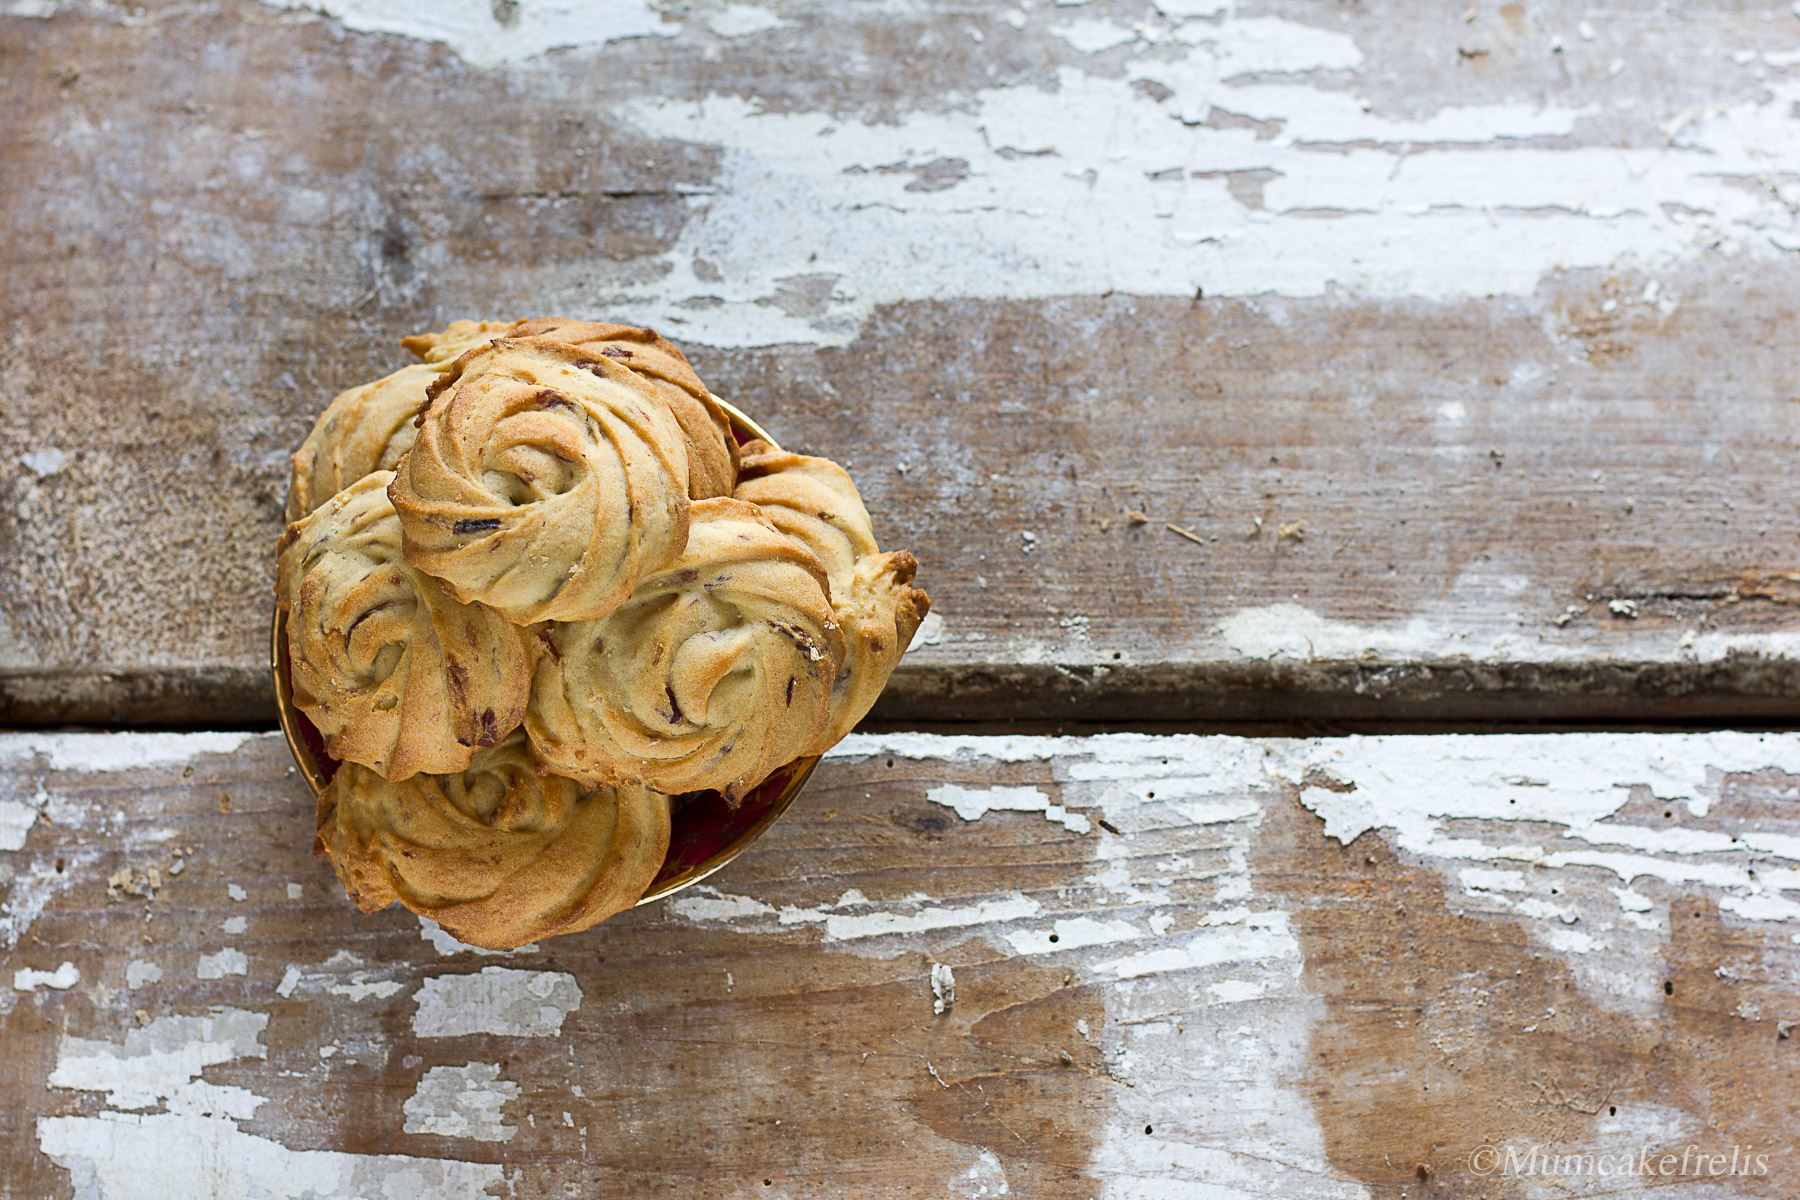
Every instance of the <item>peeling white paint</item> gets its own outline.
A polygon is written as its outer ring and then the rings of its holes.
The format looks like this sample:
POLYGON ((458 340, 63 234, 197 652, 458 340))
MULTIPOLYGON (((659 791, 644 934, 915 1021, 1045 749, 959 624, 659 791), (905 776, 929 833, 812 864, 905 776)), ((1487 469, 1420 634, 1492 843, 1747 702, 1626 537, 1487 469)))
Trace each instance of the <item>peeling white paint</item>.
POLYGON ((4 904, 0 906, 0 945, 10 949, 18 944, 55 894, 68 890, 76 879, 92 869, 98 861, 100 852, 93 847, 68 853, 63 871, 57 871, 53 860, 41 859, 31 863, 26 870, 13 874, 4 904))
POLYGON ((975 1198, 1010 1195, 1010 1184, 1000 1160, 992 1151, 983 1148, 974 1164, 965 1173, 957 1185, 953 1185, 952 1194, 975 1198))
MULTIPOLYGON (((244 733, 151 734, 0 734, 0 771, 30 771, 104 773, 188 762, 200 754, 230 754, 254 734, 244 733)), ((11 794, 0 797, 0 851, 22 850, 39 815, 51 809, 57 797, 48 790, 42 777, 36 779, 35 794, 27 798, 15 784, 11 794)))
POLYGON ((1550 272, 1628 263, 1652 269, 1709 254, 1778 259, 1772 236, 1800 243, 1800 220, 1765 189, 1739 186, 1800 158, 1800 138, 1785 128, 1800 82, 1773 81, 1768 97, 1694 119, 1662 146, 1538 145, 1538 140, 1569 137, 1592 112, 1517 102, 1445 108, 1415 120, 1374 113, 1348 89, 1307 78, 1309 72, 1381 72, 1349 34, 1293 20, 1228 14, 1221 19, 1140 23, 1084 16, 1052 29, 1079 52, 1115 58, 1132 41, 1123 76, 1060 67, 1053 90, 1020 85, 979 90, 956 112, 922 112, 864 123, 821 112, 772 111, 748 97, 639 101, 621 115, 647 135, 721 147, 722 175, 708 195, 698 196, 666 270, 616 303, 705 344, 843 343, 877 305, 948 297, 1033 298, 1071 295, 1254 295, 1454 298, 1531 293, 1550 272), (1232 193, 1231 172, 1267 172, 1255 204, 1232 193), (1203 124, 1214 107, 1266 124, 1265 131, 1203 124), (1143 79, 1171 92, 1160 102, 1135 85, 1143 79), (906 254, 867 255, 867 245, 906 246, 906 254))
POLYGON ((537 943, 528 943, 511 950, 495 950, 472 946, 457 939, 444 930, 437 922, 428 918, 419 917, 422 938, 429 943, 441 958, 466 953, 481 957, 508 957, 538 952, 540 948, 537 943))
POLYGON ((690 923, 723 922, 763 915, 773 915, 776 911, 773 907, 748 897, 723 893, 711 886, 701 885, 688 889, 665 903, 669 915, 690 923))
POLYGON ((1078 917, 1055 920, 1049 928, 1013 931, 1005 934, 1005 941, 1016 954, 1031 956, 1073 951, 1099 945, 1108 945, 1137 940, 1146 936, 1145 932, 1125 921, 1078 917))
POLYGON ((1137 32, 1104 20, 1084 19, 1053 27, 1049 31, 1083 54, 1096 54, 1138 40, 1137 32))
POLYGON ((203 754, 224 755, 233 753, 255 734, 230 732, 198 733, 94 733, 0 734, 0 768, 28 767, 35 762, 50 770, 96 774, 188 763, 203 754))
POLYGON ((213 954, 199 956, 196 966, 196 978, 203 980, 215 980, 230 976, 241 976, 247 974, 248 960, 244 953, 233 947, 227 947, 213 954))
POLYGON ((16 851, 22 849, 26 843, 28 835, 38 816, 38 808, 12 797, 0 797, 0 851, 16 851))
POLYGON ((164 974, 162 967, 154 962, 133 959, 127 966, 125 973, 127 988, 135 989, 161 981, 164 974))
POLYGON ((501 6, 489 0, 311 0, 261 0, 273 8, 319 12, 357 31, 397 34, 424 41, 442 43, 471 65, 485 68, 520 63, 555 49, 599 46, 640 36, 675 36, 681 26, 665 21, 655 5, 645 0, 525 0, 510 7, 511 20, 500 19, 501 6))
POLYGON ((959 907, 925 903, 930 897, 919 897, 909 909, 879 908, 859 897, 813 908, 783 907, 778 914, 780 925, 815 923, 823 925, 825 942, 849 941, 1002 923, 1036 915, 1042 909, 1037 901, 1017 892, 959 907))
POLYGON ((55 446, 51 446, 25 454, 18 460, 39 479, 48 478, 62 472, 73 458, 69 453, 55 446))
POLYGON ((908 647, 908 653, 925 646, 937 645, 943 642, 945 631, 945 622, 940 613, 934 611, 928 613, 920 623, 908 647))
POLYGON ((396 968, 366 969, 361 958, 347 951, 339 951, 318 970, 306 971, 294 964, 287 965, 276 991, 283 999, 289 998, 302 989, 310 993, 342 997, 351 1004, 372 998, 384 999, 399 993, 405 985, 395 979, 377 977, 396 968))
POLYGON ((517 1133, 516 1127, 502 1123, 504 1104, 520 1096, 519 1084, 501 1079, 499 1065, 478 1062, 460 1066, 436 1066, 427 1071, 404 1105, 404 1132, 496 1142, 510 1141, 517 1133))
MULTIPOLYGON (((1702 883, 1730 892, 1720 902, 1750 919, 1787 920, 1800 916, 1800 907, 1779 894, 1800 885, 1800 870, 1765 865, 1755 870, 1742 855, 1752 844, 1718 832, 1616 819, 1636 784, 1690 816, 1703 816, 1720 774, 1773 769, 1800 776, 1800 740, 1791 735, 1722 732, 1650 737, 1629 734, 1455 735, 1432 737, 1430 754, 1420 754, 1420 738, 1358 737, 1308 742, 1302 756, 1286 766, 1289 777, 1299 784, 1315 769, 1353 790, 1303 786, 1302 801, 1324 820, 1327 835, 1347 843, 1371 828, 1391 829, 1400 848, 1437 859, 1532 862, 1544 867, 1593 866, 1613 872, 1627 885, 1644 876, 1672 883, 1702 883), (1598 848, 1550 850, 1532 842, 1501 842, 1455 834, 1445 828, 1451 820, 1553 825, 1561 838, 1598 848), (1695 859, 1720 854, 1735 860, 1695 859)), ((1792 839, 1763 835, 1762 852, 1794 858, 1792 839)), ((1490 879, 1476 875, 1476 885, 1486 888, 1490 879)))
POLYGON ((49 971, 26 968, 21 968, 14 972, 13 987, 20 992, 31 992, 41 987, 59 990, 68 990, 80 982, 81 974, 72 962, 64 961, 56 969, 49 971))
POLYGON ((790 24, 770 9, 751 5, 729 4, 707 18, 707 27, 717 36, 728 39, 736 39, 750 36, 790 24))
MULTIPOLYGON (((1391 661, 1428 662, 1454 658, 1479 662, 1570 663, 1593 659, 1594 647, 1581 639, 1552 639, 1550 622, 1496 601, 1497 579, 1484 575, 1460 579, 1423 611, 1395 624, 1372 626, 1334 620, 1292 603, 1238 609, 1215 624, 1211 632, 1225 648, 1246 659, 1308 662, 1371 658, 1391 661)), ((1656 632, 1637 635, 1609 652, 1635 661, 1713 663, 1744 653, 1786 659, 1800 658, 1800 633, 1706 634, 1682 638, 1656 632)))
POLYGON ((474 974, 443 975, 426 979, 413 997, 419 1007, 412 1020, 413 1033, 420 1037, 455 1037, 484 1033, 521 1037, 546 1037, 558 1035, 568 1014, 580 1008, 583 993, 573 975, 561 972, 529 971, 489 966, 474 974))
POLYGON ((931 788, 927 793, 927 800, 952 808, 965 821, 976 821, 990 811, 1040 812, 1045 814, 1048 820, 1062 825, 1073 833, 1086 834, 1092 830, 1088 817, 1067 810, 1064 806, 1052 803, 1044 792, 1034 787, 1002 787, 968 788, 954 783, 931 788))
POLYGON ((931 968, 929 979, 933 1000, 933 1015, 942 1015, 954 1006, 956 982, 954 971, 950 964, 934 963, 931 968))
POLYGON ((143 1109, 168 1100, 191 1088, 206 1066, 248 1057, 266 1058, 260 1038, 270 1019, 266 1014, 221 1006, 202 1016, 171 1015, 158 1018, 145 1027, 128 1029, 123 1043, 64 1036, 60 1042, 56 1065, 47 1081, 50 1087, 105 1092, 107 1104, 116 1109, 143 1109))
POLYGON ((1122 980, 1172 972, 1188 971, 1227 964, 1254 963, 1272 960, 1300 960, 1299 946, 1288 925, 1286 914, 1279 912, 1244 913, 1241 921, 1198 933, 1182 944, 1144 951, 1098 964, 1096 970, 1122 980))

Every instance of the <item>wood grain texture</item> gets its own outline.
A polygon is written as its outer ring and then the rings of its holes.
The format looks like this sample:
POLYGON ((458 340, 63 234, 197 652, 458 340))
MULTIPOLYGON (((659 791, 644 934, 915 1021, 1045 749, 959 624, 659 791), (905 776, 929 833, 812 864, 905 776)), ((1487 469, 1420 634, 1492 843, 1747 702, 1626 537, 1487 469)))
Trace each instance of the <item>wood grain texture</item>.
POLYGON ((943 625, 903 666, 876 717, 917 719, 1792 719, 1799 714, 1792 627, 1800 537, 1794 514, 1796 292, 1789 61, 1800 32, 1786 4, 1596 12, 1571 3, 1453 13, 1439 5, 1262 3, 1191 21, 1130 0, 1084 8, 615 5, 550 29, 532 6, 452 4, 433 42, 380 0, 356 0, 341 20, 250 1, 122 7, 44 1, 0 9, 0 75, 13 102, 0 147, 0 255, 8 265, 0 394, 0 721, 267 726, 272 710, 262 663, 271 561, 291 451, 330 394, 401 363, 394 339, 453 317, 551 312, 652 320, 689 347, 704 376, 789 443, 851 465, 889 544, 916 550, 943 625))
POLYGON ((1124 735, 1079 739, 859 736, 823 765, 795 810, 711 884, 511 957, 439 949, 406 912, 357 915, 310 852, 310 804, 273 735, 12 735, 0 740, 0 813, 16 850, 2 851, 0 1197, 466 1195, 1524 1197, 1605 1192, 1619 1181, 1480 1171, 1482 1146, 1551 1155, 1688 1154, 1688 1174, 1634 1181, 1668 1196, 1789 1197, 1800 1169, 1800 1038, 1800 739, 1789 735, 1570 735, 1259 740, 1124 735), (1693 1163, 1731 1152, 1767 1154, 1762 1170, 1725 1178, 1693 1163))

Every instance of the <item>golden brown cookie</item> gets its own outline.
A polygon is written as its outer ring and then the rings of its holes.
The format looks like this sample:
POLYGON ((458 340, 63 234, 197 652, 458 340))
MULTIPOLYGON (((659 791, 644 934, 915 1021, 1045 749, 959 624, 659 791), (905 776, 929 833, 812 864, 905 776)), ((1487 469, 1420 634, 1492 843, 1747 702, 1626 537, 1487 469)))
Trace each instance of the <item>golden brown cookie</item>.
POLYGON ((689 496, 695 500, 731 495, 736 481, 738 446, 728 418, 677 347, 649 328, 541 317, 520 323, 510 336, 542 336, 576 345, 590 353, 607 356, 649 381, 664 398, 689 437, 691 466, 689 496))
POLYGON ((434 920, 464 942, 491 949, 510 949, 545 937, 582 930, 636 903, 659 871, 670 843, 669 798, 635 786, 586 790, 567 779, 541 773, 522 733, 516 732, 494 747, 478 752, 462 773, 419 775, 395 784, 356 764, 343 764, 318 800, 318 839, 351 899, 365 912, 377 911, 398 899, 407 909, 434 920))
POLYGON ((667 794, 716 788, 734 803, 776 769, 818 746, 829 727, 831 688, 844 656, 844 640, 832 619, 825 571, 811 552, 777 530, 753 505, 728 497, 694 502, 687 549, 678 560, 644 580, 627 603, 601 620, 548 627, 525 723, 539 756, 555 771, 588 782, 639 782, 667 794))
POLYGON ((285 531, 278 548, 277 602, 287 613, 293 699, 319 729, 332 756, 367 766, 389 779, 403 779, 418 772, 443 773, 465 769, 475 748, 493 746, 521 721, 529 690, 532 650, 525 633, 488 609, 459 603, 434 580, 403 562, 400 523, 385 493, 394 474, 379 471, 364 478, 285 531))
POLYGON ((686 436, 661 396, 642 378, 608 358, 554 340, 501 338, 466 352, 433 387, 417 440, 400 467, 389 492, 404 528, 406 562, 442 580, 458 599, 489 605, 517 624, 599 618, 628 599, 640 578, 678 556, 687 539, 689 462, 686 436))
POLYGON ((351 388, 334 398, 319 418, 303 445, 293 456, 286 517, 290 523, 306 516, 340 491, 376 471, 391 471, 411 446, 417 433, 414 419, 427 400, 427 386, 440 375, 442 367, 416 363, 376 381, 351 388))
POLYGON ((918 563, 909 551, 880 552, 873 535, 870 518, 851 477, 832 460, 772 450, 765 442, 755 441, 745 445, 736 497, 757 504, 775 526, 807 547, 825 567, 829 578, 834 615, 846 638, 846 658, 834 685, 831 721, 825 747, 847 735, 874 704, 930 607, 929 596, 911 585, 918 563))
POLYGON ((690 499, 731 495, 736 479, 738 445, 728 418, 678 347, 650 329, 551 317, 507 322, 455 321, 442 332, 415 335, 401 340, 401 345, 428 363, 445 363, 471 348, 497 337, 548 337, 615 360, 647 380, 663 397, 690 440, 690 499))

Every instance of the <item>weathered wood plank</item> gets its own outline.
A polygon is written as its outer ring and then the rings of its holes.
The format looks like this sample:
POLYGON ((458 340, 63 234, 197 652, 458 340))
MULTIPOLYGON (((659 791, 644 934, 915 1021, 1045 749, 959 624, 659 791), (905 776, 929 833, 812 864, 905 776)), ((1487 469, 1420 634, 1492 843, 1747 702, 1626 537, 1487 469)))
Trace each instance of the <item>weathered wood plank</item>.
POLYGON ((1121 735, 1083 739, 863 736, 846 743, 762 844, 705 887, 512 957, 456 952, 399 910, 361 917, 310 853, 309 803, 273 735, 12 735, 0 740, 1 915, 0 1195, 113 1197, 562 1195, 1458 1197, 1617 1193, 1619 1181, 1520 1174, 1529 1154, 1687 1155, 1686 1173, 1635 1181, 1680 1196, 1788 1196, 1800 1169, 1800 1070, 1800 736, 1573 735, 1265 740, 1121 735), (1735 1149, 1752 1174, 1718 1178, 1695 1159, 1735 1149), (1482 1146, 1514 1150, 1515 1169, 1484 1176, 1482 1146))
POLYGON ((1794 719, 1795 459, 1796 221, 1784 183, 1800 166, 1790 127, 1800 23, 1777 1, 1708 9, 1482 6, 1263 3, 1187 20, 1193 4, 694 7, 617 3, 554 27, 531 5, 454 5, 428 35, 397 5, 355 0, 341 20, 244 0, 200 7, 159 0, 124 11, 44 0, 0 14, 0 70, 11 104, 0 147, 0 256, 7 264, 0 390, 0 722, 268 723, 263 626, 288 453, 333 391, 398 364, 395 337, 454 316, 561 312, 651 319, 691 346, 706 377, 792 443, 851 464, 890 543, 916 549, 942 618, 876 714, 889 719, 1794 719))

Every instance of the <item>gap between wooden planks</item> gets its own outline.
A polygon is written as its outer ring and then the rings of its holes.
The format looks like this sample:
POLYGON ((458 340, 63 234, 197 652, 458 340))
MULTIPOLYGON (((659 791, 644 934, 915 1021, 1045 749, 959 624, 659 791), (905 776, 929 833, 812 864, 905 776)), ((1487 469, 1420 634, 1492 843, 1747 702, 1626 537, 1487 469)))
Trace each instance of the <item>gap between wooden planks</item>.
POLYGON ((311 804, 274 735, 0 736, 1 949, 0 1196, 350 1196, 401 1189, 412 1196, 615 1194, 724 1196, 1225 1194, 1306 1197, 1497 1194, 1470 1162, 1483 1145, 1579 1153, 1752 1146, 1769 1155, 1767 1174, 1710 1181, 1711 1195, 1791 1196, 1799 1170, 1800 1042, 1800 736, 1739 734, 1345 738, 856 736, 837 750, 788 817, 708 886, 511 957, 462 950, 399 909, 360 917, 309 851, 311 804))

